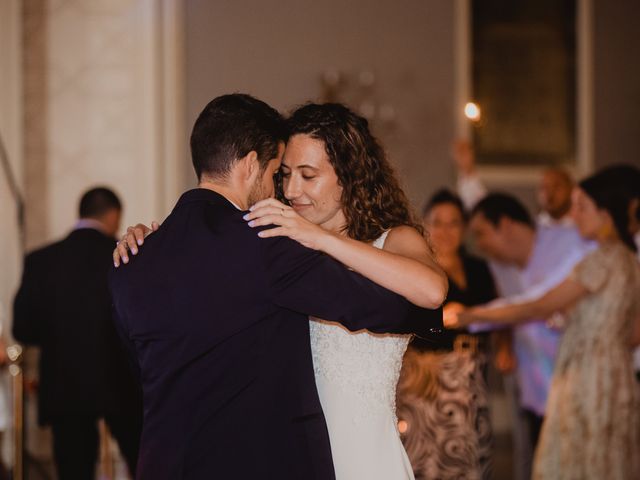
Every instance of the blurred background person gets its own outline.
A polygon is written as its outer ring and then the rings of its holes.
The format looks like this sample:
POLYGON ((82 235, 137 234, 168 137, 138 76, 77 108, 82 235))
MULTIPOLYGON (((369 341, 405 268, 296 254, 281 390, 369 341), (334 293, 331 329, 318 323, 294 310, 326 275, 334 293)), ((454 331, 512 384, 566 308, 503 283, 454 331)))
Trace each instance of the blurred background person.
POLYGON ((460 315, 464 322, 523 323, 539 318, 548 318, 553 312, 570 310, 566 329, 559 350, 540 440, 535 456, 533 478, 543 480, 575 478, 631 480, 640 477, 640 389, 633 375, 631 347, 640 344, 640 267, 635 258, 637 248, 629 227, 629 206, 632 201, 623 185, 612 182, 607 174, 597 174, 582 181, 574 194, 574 218, 582 236, 597 243, 598 247, 587 255, 559 285, 535 300, 499 308, 479 308, 460 315))
MULTIPOLYGON (((490 265, 500 296, 508 298, 535 295, 548 290, 560 282, 594 245, 581 239, 575 228, 558 225, 543 227, 536 224, 524 205, 512 195, 493 192, 482 199, 471 212, 470 229, 476 246, 490 261, 490 265)), ((545 408, 560 332, 550 326, 542 318, 534 322, 516 326, 513 330, 513 349, 515 356, 515 382, 506 376, 505 388, 515 411, 514 440, 514 476, 518 478, 528 478, 533 450, 537 442, 545 408)))
MULTIPOLYGON (((571 174, 563 167, 550 167, 544 169, 541 174, 536 189, 536 198, 539 210, 536 220, 540 225, 547 226, 559 224, 572 227, 573 223, 570 213, 571 203, 571 196, 574 184, 571 174)), ((463 140, 457 140, 452 147, 452 155, 456 171, 456 187, 466 209, 471 210, 489 191, 477 172, 474 149, 470 142, 463 140)))
MULTIPOLYGON (((455 479, 463 477, 470 479, 491 479, 492 437, 488 398, 484 372, 486 343, 486 337, 473 335, 462 329, 457 331, 447 331, 437 343, 415 337, 405 357, 397 392, 397 413, 404 432, 402 437, 416 477, 420 479, 455 479)), ((460 197, 447 190, 440 190, 427 202, 423 214, 423 221, 438 262, 449 278, 449 291, 445 310, 460 311, 463 307, 484 304, 495 298, 496 294, 493 279, 485 262, 467 253, 463 246, 466 223, 465 211, 460 197)))
POLYGON ((451 153, 456 171, 456 186, 457 192, 466 210, 471 211, 476 204, 489 192, 478 174, 476 168, 475 154, 472 146, 470 142, 466 140, 456 140, 452 146, 451 153))
MULTIPOLYGON (((628 198, 629 233, 633 236, 636 247, 640 250, 640 169, 630 164, 619 164, 601 170, 599 174, 606 182, 616 186, 617 189, 628 198)), ((638 379, 640 382, 640 347, 636 347, 634 354, 634 368, 638 379)), ((640 261, 640 252, 638 252, 638 258, 640 261)))
POLYGON ((119 228, 122 208, 120 201, 113 191, 101 186, 87 191, 80 200, 78 220, 72 232, 64 239, 31 253, 26 257, 21 284, 14 301, 13 335, 19 342, 40 347, 38 403, 40 424, 52 427, 54 457, 59 479, 94 479, 99 444, 98 419, 105 419, 133 475, 135 471, 141 425, 141 408, 138 388, 131 375, 129 366, 113 325, 111 315, 111 301, 107 286, 107 272, 111 265, 111 253, 115 245, 115 236, 119 228))
POLYGON ((545 226, 549 226, 558 224, 568 226, 573 226, 573 220, 570 214, 571 206, 571 197, 574 186, 573 180, 568 172, 564 168, 556 167, 545 169, 542 173, 537 190, 537 199, 540 211, 537 217, 537 224, 545 226))

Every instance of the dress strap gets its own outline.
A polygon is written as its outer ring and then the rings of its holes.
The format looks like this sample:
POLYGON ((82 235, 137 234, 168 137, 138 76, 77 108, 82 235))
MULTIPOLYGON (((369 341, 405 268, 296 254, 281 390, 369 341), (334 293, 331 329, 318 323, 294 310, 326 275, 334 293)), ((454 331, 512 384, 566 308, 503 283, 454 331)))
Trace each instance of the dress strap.
POLYGON ((372 245, 377 248, 379 249, 383 249, 386 239, 390 231, 391 230, 386 230, 388 231, 385 231, 374 241, 372 245))

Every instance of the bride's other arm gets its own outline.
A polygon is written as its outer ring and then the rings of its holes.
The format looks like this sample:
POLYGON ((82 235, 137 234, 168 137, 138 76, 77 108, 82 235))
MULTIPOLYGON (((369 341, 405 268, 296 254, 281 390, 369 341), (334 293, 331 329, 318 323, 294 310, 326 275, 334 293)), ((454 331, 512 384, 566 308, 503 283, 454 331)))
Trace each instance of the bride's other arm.
POLYGON ((425 308, 437 308, 442 304, 447 294, 448 284, 446 275, 433 258, 425 240, 417 230, 408 226, 401 226, 391 229, 382 250, 360 241, 332 233, 304 219, 289 207, 273 199, 269 199, 258 203, 245 218, 254 227, 274 224, 275 228, 261 231, 259 235, 264 238, 276 236, 287 236, 307 247, 322 251, 376 283, 402 296, 415 305, 425 308))
POLYGON ((425 308, 437 308, 444 302, 448 289, 448 281, 446 275, 431 256, 430 250, 423 236, 414 228, 407 226, 400 226, 391 229, 385 242, 383 250, 378 249, 366 243, 342 236, 330 235, 323 243, 323 251, 376 283, 404 297, 413 304, 425 308))

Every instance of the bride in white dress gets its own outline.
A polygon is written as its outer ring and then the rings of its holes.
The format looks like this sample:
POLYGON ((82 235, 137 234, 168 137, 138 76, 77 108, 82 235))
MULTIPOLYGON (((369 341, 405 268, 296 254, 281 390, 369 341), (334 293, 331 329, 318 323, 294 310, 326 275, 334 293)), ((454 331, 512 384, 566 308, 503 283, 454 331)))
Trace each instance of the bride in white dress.
MULTIPOLYGON (((416 305, 428 308, 438 307, 445 298, 447 286, 446 277, 435 262, 417 224, 413 222, 406 200, 380 147, 369 131, 366 121, 343 106, 333 104, 317 105, 309 104, 298 109, 288 121, 291 131, 281 168, 283 195, 289 206, 270 198, 255 205, 248 219, 252 226, 274 224, 278 227, 259 233, 264 237, 286 235, 308 247, 325 252, 375 282, 403 296, 416 305)), ((317 386, 328 428, 337 480, 402 480, 415 478, 399 436, 395 411, 396 387, 404 353, 409 340, 408 335, 378 335, 364 331, 352 333, 338 324, 311 318, 311 342, 317 386)))
MULTIPOLYGON (((409 341, 409 335, 376 335, 366 332, 352 333, 339 324, 314 319, 310 325, 311 342, 316 382, 329 433, 337 480, 348 479, 414 479, 412 468, 398 434, 395 402, 397 385, 403 357, 409 341)), ((386 232, 373 245, 382 250, 386 232)))

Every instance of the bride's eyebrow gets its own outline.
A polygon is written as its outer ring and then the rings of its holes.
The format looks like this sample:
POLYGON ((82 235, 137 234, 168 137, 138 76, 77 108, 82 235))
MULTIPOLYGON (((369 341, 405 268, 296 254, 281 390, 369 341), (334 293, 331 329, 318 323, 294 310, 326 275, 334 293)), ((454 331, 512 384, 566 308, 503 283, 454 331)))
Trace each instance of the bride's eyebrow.
POLYGON ((299 165, 295 168, 301 169, 308 168, 308 169, 317 170, 315 171, 320 170, 316 167, 311 165, 303 164, 304 165, 299 165))

